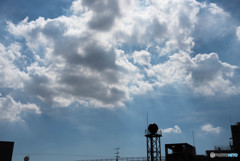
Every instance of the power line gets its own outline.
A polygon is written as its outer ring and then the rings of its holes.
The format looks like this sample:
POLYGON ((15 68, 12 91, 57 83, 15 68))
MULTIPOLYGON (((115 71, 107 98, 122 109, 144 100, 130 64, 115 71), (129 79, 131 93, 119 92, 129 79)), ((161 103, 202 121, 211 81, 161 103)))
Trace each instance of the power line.
POLYGON ((34 155, 49 156, 74 156, 89 157, 114 157, 112 156, 101 156, 93 155, 79 154, 66 154, 52 153, 13 153, 13 155, 26 155, 26 154, 30 155, 34 155))

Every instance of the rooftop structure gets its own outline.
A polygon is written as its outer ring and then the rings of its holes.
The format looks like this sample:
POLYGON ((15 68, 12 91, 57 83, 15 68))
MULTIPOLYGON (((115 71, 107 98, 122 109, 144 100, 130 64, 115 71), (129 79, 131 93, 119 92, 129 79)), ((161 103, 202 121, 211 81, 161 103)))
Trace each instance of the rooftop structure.
POLYGON ((14 144, 14 142, 2 141, 0 141, 0 160, 3 161, 12 161, 12 156, 14 144))

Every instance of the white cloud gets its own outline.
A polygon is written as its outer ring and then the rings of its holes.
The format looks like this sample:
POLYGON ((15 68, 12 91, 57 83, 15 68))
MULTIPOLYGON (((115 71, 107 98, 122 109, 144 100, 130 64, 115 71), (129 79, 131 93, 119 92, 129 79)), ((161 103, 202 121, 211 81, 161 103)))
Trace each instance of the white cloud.
POLYGON ((231 16, 225 11, 214 3, 206 4, 202 3, 201 8, 197 17, 197 20, 194 31, 193 30, 196 39, 202 39, 203 42, 208 42, 210 38, 211 39, 217 38, 221 39, 228 34, 230 34, 230 33, 232 29, 229 29, 233 26, 230 27, 231 21, 231 16))
POLYGON ((213 125, 208 123, 208 124, 203 125, 201 126, 201 130, 208 133, 214 133, 219 134, 221 132, 222 128, 218 126, 219 127, 213 127, 213 125))
POLYGON ((16 61, 21 57, 21 53, 20 52, 21 48, 20 44, 16 43, 9 45, 11 46, 6 47, 0 43, 0 79, 0 87, 7 88, 22 88, 23 86, 23 85, 22 81, 28 79, 28 77, 26 73, 22 71, 15 65, 15 61, 16 61))
POLYGON ((39 114, 41 114, 39 107, 34 104, 23 104, 20 102, 16 102, 12 97, 8 95, 9 96, 3 97, 1 95, 0 100, 0 112, 1 110, 0 116, 0 120, 4 121, 8 121, 12 122, 22 120, 21 117, 21 113, 24 112, 39 114))
POLYGON ((140 46, 151 46, 155 47, 160 46, 161 48, 159 55, 163 55, 172 54, 172 52, 179 50, 179 49, 190 52, 194 44, 193 40, 190 35, 191 31, 194 27, 197 21, 197 15, 199 11, 200 7, 199 3, 193 0, 183 1, 173 1, 175 2, 169 0, 165 1, 149 1, 145 4, 139 6, 137 1, 129 8, 121 12, 123 16, 116 23, 115 31, 117 29, 117 33, 118 40, 122 43, 133 45, 137 44, 140 46))
POLYGON ((73 2, 71 7, 70 8, 73 12, 75 14, 86 12, 89 12, 91 16, 90 15, 89 20, 87 24, 90 29, 92 29, 102 31, 107 31, 112 28, 112 27, 114 24, 116 18, 120 16, 120 12, 119 3, 117 0, 107 0, 97 1, 81 0, 77 0, 73 2))
MULTIPOLYGON (((133 0, 129 1, 105 0, 99 1, 75 0, 70 8, 73 14, 69 16, 61 16, 54 19, 45 19, 41 17, 29 22, 27 18, 17 24, 8 21, 7 29, 14 37, 25 39, 27 47, 32 53, 31 62, 23 64, 24 71, 14 63, 23 55, 21 51, 21 42, 17 43, 8 50, 2 45, 0 49, 4 56, 0 57, 3 61, 0 65, 4 70, 1 74, 4 79, 0 80, 1 87, 8 87, 16 89, 19 84, 21 89, 49 104, 55 106, 67 107, 76 102, 86 105, 98 107, 109 107, 124 106, 125 101, 131 100, 131 95, 143 94, 157 87, 168 85, 184 84, 197 93, 205 95, 215 95, 220 93, 229 94, 238 94, 239 86, 233 81, 237 67, 220 61, 216 53, 204 54, 199 54, 192 58, 191 53, 195 44, 193 36, 193 32, 200 21, 199 15, 206 19, 205 14, 211 17, 211 23, 216 17, 220 17, 217 21, 228 18, 228 16, 221 8, 213 4, 203 4, 194 0, 169 0, 161 1, 153 0, 141 2, 133 0), (170 57, 166 61, 161 60, 162 56, 170 57), (159 59, 158 63, 155 58, 159 59)), ((212 24, 205 28, 212 28, 212 24)))
POLYGON ((135 51, 133 54, 134 63, 136 63, 140 65, 145 65, 150 66, 150 60, 151 62, 150 54, 149 52, 145 50, 140 50, 142 51, 135 51))
POLYGON ((192 59, 194 63, 195 64, 188 69, 191 73, 190 78, 187 82, 188 85, 192 87, 195 92, 200 93, 207 95, 224 94, 231 95, 239 93, 239 87, 235 85, 234 81, 232 81, 232 77, 234 76, 235 72, 235 71, 238 67, 220 61, 218 55, 215 53, 212 53, 208 54, 199 54, 194 58, 192 59))
POLYGON ((84 24, 79 17, 79 24, 72 24, 72 19, 76 19, 74 15, 73 17, 60 17, 56 19, 48 20, 39 19, 28 23, 25 20, 18 25, 9 24, 9 30, 13 35, 24 37, 27 41, 27 45, 34 53, 38 61, 28 66, 27 69, 30 79, 25 81, 24 80, 25 88, 23 89, 44 101, 55 106, 68 106, 74 102, 83 102, 80 100, 88 101, 91 105, 99 107, 105 107, 124 106, 123 102, 129 99, 129 90, 127 86, 130 81, 137 80, 142 77, 136 72, 137 68, 128 61, 125 57, 118 54, 118 50, 113 48, 112 45, 103 41, 101 36, 89 30, 85 31, 79 26, 84 24), (73 36, 71 30, 76 30, 79 34, 73 36), (38 52, 41 48, 44 50, 40 56, 38 52), (97 37, 92 38, 93 34, 97 37), (39 39, 40 43, 36 43, 39 39), (40 40, 44 40, 42 44, 40 40), (43 23, 37 23, 41 21, 43 23))
POLYGON ((182 132, 182 131, 179 126, 176 125, 172 128, 167 128, 162 130, 163 133, 172 133, 181 134, 182 132))
POLYGON ((86 11, 86 8, 83 7, 82 2, 81 0, 76 0, 74 1, 73 1, 71 6, 70 9, 75 15, 79 14, 80 12, 80 14, 86 11))
POLYGON ((173 84, 178 83, 185 84, 195 92, 201 94, 205 95, 209 95, 224 94, 231 95, 239 93, 239 86, 236 86, 232 78, 237 67, 220 61, 218 56, 216 53, 204 54, 198 54, 192 59, 189 54, 184 52, 182 52, 169 57, 171 58, 168 61, 162 64, 158 64, 146 71, 150 77, 156 76, 159 83, 169 84, 173 84))
POLYGON ((240 26, 236 28, 236 33, 238 40, 240 40, 240 26))
POLYGON ((218 5, 214 3, 210 3, 207 8, 209 8, 207 9, 211 12, 210 13, 214 14, 212 15, 223 16, 228 17, 230 15, 223 10, 223 9, 218 6, 216 6, 218 5))

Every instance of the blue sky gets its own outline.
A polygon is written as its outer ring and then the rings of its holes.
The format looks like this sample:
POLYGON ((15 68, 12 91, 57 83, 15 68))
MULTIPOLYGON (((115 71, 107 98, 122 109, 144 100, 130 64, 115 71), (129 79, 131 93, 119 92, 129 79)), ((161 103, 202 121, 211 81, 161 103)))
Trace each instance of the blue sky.
POLYGON ((162 147, 167 143, 179 143, 186 142, 193 145, 192 132, 194 131, 197 154, 205 154, 205 150, 212 149, 216 145, 228 145, 230 135, 230 119, 232 124, 239 122, 240 104, 240 61, 240 13, 238 0, 210 0, 206 1, 186 0, 140 0, 121 1, 113 0, 53 0, 49 2, 44 2, 37 0, 1 0, 0 5, 0 78, 0 140, 15 141, 13 161, 22 160, 25 155, 29 155, 31 160, 40 161, 44 160, 61 161, 85 159, 107 158, 114 157, 114 148, 120 147, 120 157, 135 156, 146 156, 146 142, 143 131, 147 128, 147 113, 150 122, 155 122, 163 130, 162 147))

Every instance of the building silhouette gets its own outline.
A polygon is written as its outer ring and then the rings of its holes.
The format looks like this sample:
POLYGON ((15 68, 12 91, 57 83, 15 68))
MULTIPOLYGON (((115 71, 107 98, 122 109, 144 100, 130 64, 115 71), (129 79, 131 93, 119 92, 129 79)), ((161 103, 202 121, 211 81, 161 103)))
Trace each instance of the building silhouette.
POLYGON ((196 153, 195 147, 189 144, 185 143, 180 143, 176 144, 165 144, 165 156, 167 161, 191 161, 195 159, 196 153))
POLYGON ((208 150, 206 151, 207 157, 208 160, 215 161, 240 161, 240 122, 239 122, 235 124, 237 125, 231 125, 231 129, 232 137, 229 139, 233 140, 231 141, 229 146, 215 146, 214 150, 208 150))
POLYGON ((233 145, 231 145, 231 149, 239 154, 240 154, 240 122, 239 122, 235 125, 231 125, 232 137, 233 138, 229 138, 233 140, 232 141, 233 145))
POLYGON ((238 124, 232 125, 231 126, 231 131, 232 135, 230 144, 225 146, 215 146, 213 150, 206 150, 206 155, 196 155, 196 151, 195 147, 187 143, 185 143, 165 144, 165 157, 162 157, 161 155, 160 140, 161 135, 162 137, 161 129, 158 129, 157 125, 155 124, 150 124, 147 130, 145 130, 145 136, 147 139, 147 157, 123 157, 123 158, 119 156, 116 158, 95 159, 91 160, 78 160, 81 161, 136 161, 190 161, 240 161, 240 122, 236 123, 238 124))
POLYGON ((190 145, 186 143, 170 144, 165 144, 165 153, 166 161, 240 161, 240 122, 239 122, 235 125, 231 125, 231 128, 232 136, 230 139, 232 140, 229 145, 223 146, 216 146, 215 145, 214 150, 206 150, 206 154, 205 156, 201 155, 196 155, 196 152, 195 147, 190 145))
MULTIPOLYGON (((165 144, 165 157, 161 157, 161 151, 160 138, 162 135, 161 131, 156 124, 150 124, 147 130, 145 130, 145 136, 147 139, 147 156, 139 157, 123 157, 123 158, 119 156, 118 150, 116 154, 117 154, 116 158, 95 159, 91 160, 78 160, 81 161, 240 161, 240 121, 234 125, 231 125, 231 130, 232 136, 229 145, 223 146, 215 146, 213 150, 206 150, 206 155, 196 155, 196 151, 195 147, 187 143, 165 144)), ((14 142, 4 141, 0 141, 0 161, 12 161, 12 157, 14 145, 14 142)), ((29 160, 29 156, 25 156, 24 160, 29 160)))
POLYGON ((12 161, 12 156, 14 144, 14 142, 2 141, 0 141, 0 160, 3 161, 12 161))

